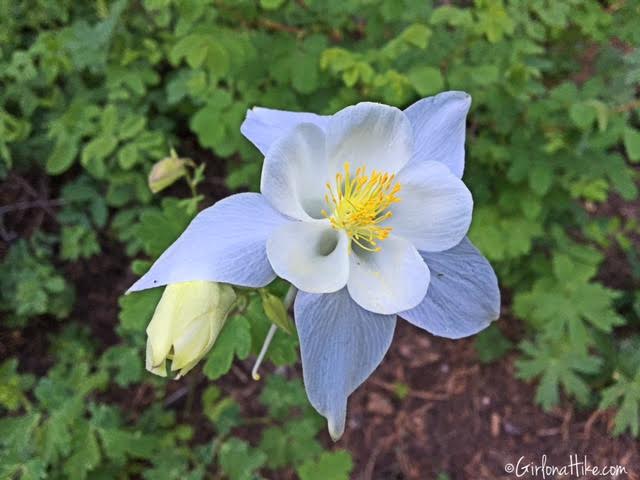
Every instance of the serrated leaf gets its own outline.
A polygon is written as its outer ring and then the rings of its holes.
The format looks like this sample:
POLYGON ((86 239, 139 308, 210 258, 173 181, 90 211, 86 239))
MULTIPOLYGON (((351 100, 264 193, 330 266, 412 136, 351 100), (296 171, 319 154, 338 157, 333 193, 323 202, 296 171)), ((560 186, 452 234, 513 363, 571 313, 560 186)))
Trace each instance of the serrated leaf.
POLYGON ((264 464, 267 459, 266 455, 261 451, 251 448, 248 443, 236 438, 232 438, 221 445, 219 455, 219 464, 222 471, 228 476, 229 480, 252 480, 255 472, 264 464))
POLYGON ((561 341, 538 338, 535 343, 527 341, 520 344, 525 356, 517 361, 518 377, 526 379, 541 377, 536 393, 536 401, 547 411, 558 404, 560 387, 583 404, 588 401, 590 392, 589 387, 582 375, 589 374, 595 374, 599 369, 602 363, 600 358, 590 355, 582 349, 577 349, 566 343, 561 341))
MULTIPOLYGON (((138 238, 143 244, 145 252, 152 257, 157 257, 183 233, 193 217, 195 212, 190 212, 187 208, 187 204, 174 198, 167 198, 163 200, 161 209, 149 209, 143 212, 140 216, 140 222, 137 228, 137 234, 138 238)), ((147 190, 146 183, 143 187, 147 190)))
POLYGON ((28 406, 29 404, 25 391, 32 386, 34 381, 33 376, 29 375, 22 375, 17 372, 18 362, 16 358, 11 358, 0 364, 0 405, 10 411, 14 411, 23 406, 28 406))
POLYGON ((104 448, 104 452, 107 457, 118 463, 122 463, 128 458, 139 458, 150 459, 156 452, 158 439, 150 435, 146 435, 139 431, 131 432, 125 430, 115 429, 97 428, 98 432, 104 448))
POLYGON ((250 326, 248 320, 241 316, 237 316, 228 319, 212 349, 203 368, 203 372, 210 380, 216 380, 229 371, 234 358, 245 359, 249 354, 251 347, 251 339, 250 326))
POLYGON ((503 335, 498 326, 493 323, 490 327, 481 332, 475 337, 474 346, 478 354, 480 361, 484 363, 491 363, 501 358, 513 348, 513 343, 503 335))
POLYGON ((69 478, 81 480, 87 479, 87 474, 99 464, 101 459, 101 454, 95 433, 90 427, 88 423, 84 423, 77 426, 74 430, 73 452, 65 462, 63 469, 69 478))
POLYGON ((628 429, 634 437, 640 436, 640 369, 633 378, 628 378, 624 375, 616 374, 616 380, 614 384, 603 390, 601 402, 599 408, 603 409, 618 405, 618 410, 615 417, 615 424, 614 435, 619 435, 623 433, 628 429))
POLYGON ((133 383, 139 382, 142 378, 144 370, 141 353, 137 348, 124 345, 120 345, 109 348, 100 359, 100 364, 107 368, 113 368, 116 372, 114 378, 115 382, 121 387, 125 387, 133 383))
POLYGON ((33 432, 40 422, 41 417, 41 413, 29 413, 22 416, 4 418, 0 419, 0 444, 18 452, 25 450, 28 446, 33 432))
POLYGON ((260 402, 268 408, 269 415, 276 419, 283 420, 289 417, 291 408, 303 408, 308 409, 310 405, 301 381, 299 379, 288 381, 283 377, 279 375, 271 375, 266 380, 266 384, 260 395, 260 402))
POLYGON ((150 321, 157 305, 162 295, 163 288, 156 288, 138 292, 134 292, 120 297, 118 302, 120 307, 119 319, 121 325, 125 330, 133 332, 143 332, 150 321))
POLYGON ((307 462, 296 470, 301 480, 324 480, 328 479, 337 480, 349 480, 351 472, 353 468, 353 462, 349 453, 345 451, 340 450, 336 451, 323 453, 316 461, 307 462))

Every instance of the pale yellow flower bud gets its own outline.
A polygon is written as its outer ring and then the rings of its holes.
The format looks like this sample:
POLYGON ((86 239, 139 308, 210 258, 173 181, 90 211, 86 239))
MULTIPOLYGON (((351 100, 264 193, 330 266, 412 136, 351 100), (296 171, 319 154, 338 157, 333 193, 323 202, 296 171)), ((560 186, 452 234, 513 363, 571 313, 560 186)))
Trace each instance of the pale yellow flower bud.
POLYGON ((179 179, 187 174, 187 165, 193 165, 192 160, 185 158, 179 158, 174 150, 171 150, 171 155, 155 163, 150 172, 148 178, 148 184, 150 189, 154 194, 169 186, 179 179))
POLYGON ((167 286, 147 328, 146 369, 153 373, 162 376, 166 376, 166 359, 172 359, 171 371, 179 371, 178 377, 185 375, 210 350, 219 334, 235 301, 235 292, 229 285, 205 281, 192 281, 172 284, 167 286))

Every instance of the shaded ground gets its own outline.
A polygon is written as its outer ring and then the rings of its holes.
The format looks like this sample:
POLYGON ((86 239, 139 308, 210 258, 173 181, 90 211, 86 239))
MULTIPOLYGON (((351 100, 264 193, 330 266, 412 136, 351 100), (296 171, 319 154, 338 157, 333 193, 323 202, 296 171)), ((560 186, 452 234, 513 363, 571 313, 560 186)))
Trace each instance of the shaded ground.
POLYGON ((534 387, 514 379, 514 355, 491 365, 482 365, 477 359, 471 340, 452 341, 433 337, 402 321, 397 330, 393 346, 382 365, 364 386, 353 395, 350 407, 349 426, 344 438, 338 445, 353 452, 357 460, 356 480, 408 479, 417 480, 436 478, 439 473, 446 472, 452 480, 465 479, 505 479, 518 477, 505 473, 505 465, 525 456, 523 463, 541 463, 542 454, 548 455, 548 465, 563 465, 569 462, 569 455, 587 456, 591 466, 624 465, 630 474, 618 478, 640 479, 640 445, 627 435, 614 440, 610 435, 612 415, 608 413, 577 412, 567 403, 550 413, 545 413, 533 404, 534 387), (399 401, 394 393, 394 382, 403 381, 412 388, 407 398, 399 401))

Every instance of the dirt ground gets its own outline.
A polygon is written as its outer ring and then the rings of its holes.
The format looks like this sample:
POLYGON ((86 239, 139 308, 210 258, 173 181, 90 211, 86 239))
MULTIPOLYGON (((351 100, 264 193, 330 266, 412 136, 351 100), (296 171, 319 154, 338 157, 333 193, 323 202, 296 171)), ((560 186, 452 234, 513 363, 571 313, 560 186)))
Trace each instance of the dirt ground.
POLYGON ((514 355, 484 366, 478 360, 471 340, 452 341, 431 336, 402 321, 390 352, 380 368, 352 398, 348 430, 339 445, 355 453, 357 461, 356 479, 365 480, 409 479, 413 480, 434 479, 444 471, 453 479, 514 479, 516 475, 506 473, 507 464, 516 464, 522 456, 522 465, 532 462, 541 465, 543 454, 548 456, 547 465, 561 466, 570 462, 569 455, 586 456, 592 466, 623 465, 629 474, 618 478, 640 479, 640 444, 628 436, 613 439, 610 434, 612 418, 610 413, 578 412, 568 403, 547 414, 533 404, 534 386, 518 381, 514 375, 514 355), (393 393, 393 383, 399 380, 410 386, 410 395, 400 402, 393 393))

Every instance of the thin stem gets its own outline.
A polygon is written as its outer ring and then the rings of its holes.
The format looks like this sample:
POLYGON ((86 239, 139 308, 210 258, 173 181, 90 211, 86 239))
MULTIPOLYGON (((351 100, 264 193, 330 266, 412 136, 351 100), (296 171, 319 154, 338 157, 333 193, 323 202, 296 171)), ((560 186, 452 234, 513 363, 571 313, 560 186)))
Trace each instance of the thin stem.
MULTIPOLYGON (((264 342, 251 372, 252 378, 257 381, 261 378, 258 371, 262 363, 278 327, 274 324, 272 324, 265 338, 264 342)), ((288 311, 293 304, 297 291, 296 287, 291 285, 285 296, 283 302, 284 308, 288 311)))
POLYGON ((628 103, 619 106, 614 109, 615 112, 625 112, 633 110, 637 108, 640 108, 640 100, 635 100, 628 103))
POLYGON ((295 286, 291 285, 285 296, 284 300, 283 301, 284 306, 287 311, 290 309, 293 304, 294 301, 298 290, 295 286))
POLYGON ((194 402, 196 386, 197 384, 197 380, 195 375, 190 375, 188 382, 188 390, 185 405, 184 412, 188 417, 191 413, 192 407, 194 402))
POLYGON ((262 362, 270 344, 277 330, 277 326, 274 324, 272 324, 267 334, 264 342, 255 363, 251 373, 252 377, 255 381, 259 381, 261 378, 258 372, 260 366, 262 362))

